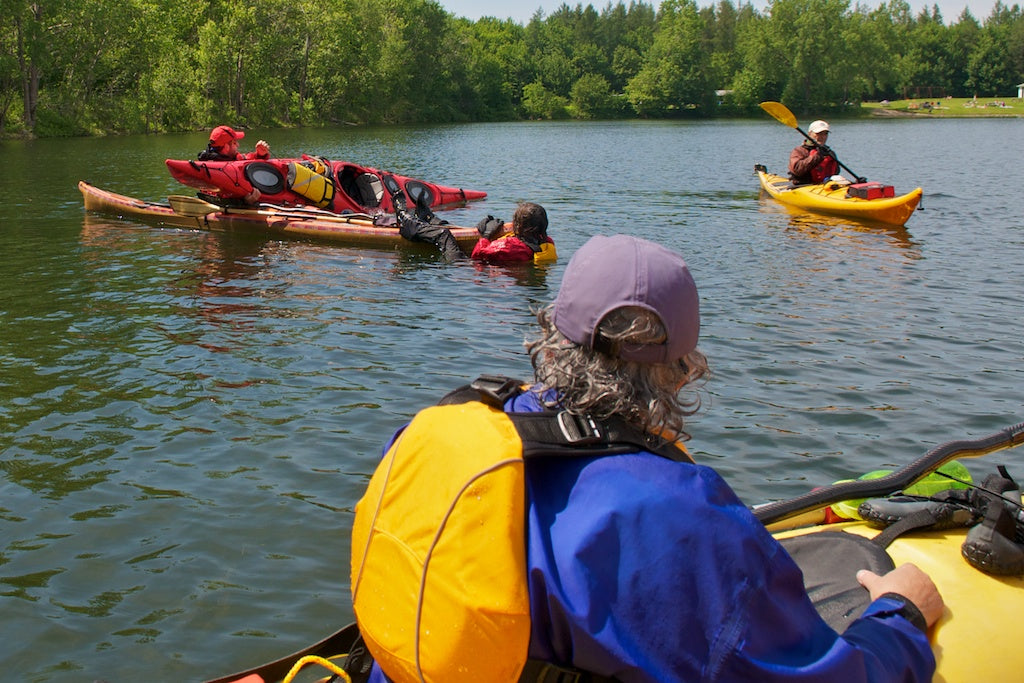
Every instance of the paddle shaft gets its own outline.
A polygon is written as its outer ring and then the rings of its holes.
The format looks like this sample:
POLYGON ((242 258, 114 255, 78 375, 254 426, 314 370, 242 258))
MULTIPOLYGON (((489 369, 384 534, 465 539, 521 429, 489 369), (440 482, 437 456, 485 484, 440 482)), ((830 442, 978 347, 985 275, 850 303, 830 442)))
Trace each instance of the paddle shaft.
POLYGON ((958 440, 939 445, 905 467, 884 477, 871 480, 846 481, 809 492, 789 500, 773 502, 756 507, 752 510, 761 523, 769 524, 846 500, 883 496, 905 489, 947 462, 955 459, 976 457, 1024 443, 1024 421, 986 437, 973 440, 958 440))
POLYGON ((251 207, 226 207, 211 203, 197 197, 173 195, 169 198, 172 210, 187 217, 199 218, 215 213, 221 213, 227 215, 250 215, 335 222, 359 225, 374 225, 372 216, 365 214, 340 214, 309 207, 279 207, 268 204, 251 207))

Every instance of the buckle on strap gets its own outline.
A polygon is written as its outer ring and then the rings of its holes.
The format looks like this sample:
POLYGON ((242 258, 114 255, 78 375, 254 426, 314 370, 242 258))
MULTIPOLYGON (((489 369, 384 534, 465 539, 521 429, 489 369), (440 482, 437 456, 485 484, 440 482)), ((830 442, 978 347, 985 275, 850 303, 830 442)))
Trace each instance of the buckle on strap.
POLYGON ((515 379, 498 375, 485 374, 480 376, 470 384, 470 387, 479 393, 482 401, 487 404, 500 409, 504 406, 505 401, 518 393, 519 382, 515 379))
POLYGON ((537 674, 535 679, 536 683, 579 683, 582 679, 581 673, 548 663, 541 667, 537 674))
POLYGON ((578 416, 563 410, 557 413, 556 419, 559 429, 569 445, 587 445, 603 442, 604 437, 596 421, 588 415, 578 416))

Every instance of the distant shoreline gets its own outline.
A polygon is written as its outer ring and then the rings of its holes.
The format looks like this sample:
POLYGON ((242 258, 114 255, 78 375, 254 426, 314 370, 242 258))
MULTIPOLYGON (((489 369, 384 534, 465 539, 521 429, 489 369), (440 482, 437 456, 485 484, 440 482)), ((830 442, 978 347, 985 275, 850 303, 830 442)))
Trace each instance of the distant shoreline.
POLYGON ((1004 99, 992 98, 976 98, 917 99, 862 103, 861 107, 874 117, 885 118, 1018 118, 1024 116, 1024 100, 1013 97, 1004 99))

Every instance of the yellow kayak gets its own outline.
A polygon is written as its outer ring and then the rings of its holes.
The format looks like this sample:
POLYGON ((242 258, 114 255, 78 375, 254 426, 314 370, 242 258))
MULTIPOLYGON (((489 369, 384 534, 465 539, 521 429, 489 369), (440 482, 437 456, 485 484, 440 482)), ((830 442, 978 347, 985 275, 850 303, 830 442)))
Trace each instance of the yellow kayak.
MULTIPOLYGON (((961 555, 961 548, 967 533, 966 527, 942 531, 916 531, 896 539, 887 549, 896 566, 909 562, 917 565, 933 579, 945 603, 945 613, 929 632, 938 667, 932 681, 954 683, 964 681, 1008 681, 1024 670, 1024 650, 1019 645, 1019 622, 1024 612, 1024 577, 997 577, 975 569, 961 555)), ((790 530, 773 532, 777 539, 823 531, 838 531, 870 538, 879 534, 880 530, 859 521, 834 524, 818 524, 819 519, 804 519, 812 525, 790 530)))
POLYGON ((769 173, 760 166, 757 170, 762 190, 787 207, 818 213, 902 226, 911 216, 922 198, 922 188, 916 188, 909 193, 897 196, 867 199, 848 195, 848 185, 836 182, 814 185, 792 186, 788 178, 769 173))

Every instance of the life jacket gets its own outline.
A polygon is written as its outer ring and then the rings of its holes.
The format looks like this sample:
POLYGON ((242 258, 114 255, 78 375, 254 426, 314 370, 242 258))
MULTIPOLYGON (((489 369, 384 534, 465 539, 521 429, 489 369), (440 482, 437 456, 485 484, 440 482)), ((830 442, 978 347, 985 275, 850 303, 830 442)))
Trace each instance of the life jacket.
POLYGON ((237 155, 226 155, 221 153, 219 147, 216 147, 211 143, 197 155, 197 159, 201 161, 233 161, 237 159, 237 155))
MULTIPOLYGON (((531 261, 536 264, 551 263, 557 261, 557 252, 553 240, 549 237, 545 237, 543 241, 532 243, 510 232, 506 233, 485 243, 481 240, 475 248, 471 257, 494 262, 526 262, 531 261)), ((512 228, 509 222, 506 229, 512 228)))
POLYGON ((539 244, 539 251, 535 252, 533 257, 534 263, 549 263, 557 260, 557 253, 553 241, 546 241, 539 244))
POLYGON ((356 507, 352 536, 351 587, 355 614, 365 646, 381 668, 394 682, 444 681, 450 683, 557 680, 606 681, 604 677, 527 658, 531 628, 526 553, 526 497, 524 461, 537 456, 588 457, 649 451, 672 459, 692 462, 683 447, 640 432, 622 420, 599 420, 562 411, 505 413, 504 402, 525 390, 518 382, 503 377, 485 376, 445 397, 438 405, 421 411, 393 441, 356 507))
POLYGON ((814 184, 819 184, 824 183, 826 179, 838 173, 838 162, 834 157, 828 156, 822 160, 819 164, 810 171, 811 178, 814 184))

